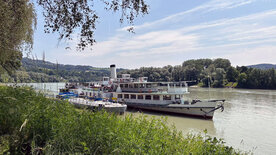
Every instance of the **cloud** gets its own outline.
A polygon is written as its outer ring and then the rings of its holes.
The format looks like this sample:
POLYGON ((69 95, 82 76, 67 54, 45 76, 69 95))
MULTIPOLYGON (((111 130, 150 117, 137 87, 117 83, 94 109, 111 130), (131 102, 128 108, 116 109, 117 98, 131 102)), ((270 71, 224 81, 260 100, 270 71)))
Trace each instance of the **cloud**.
MULTIPOLYGON (((179 13, 174 14, 158 20, 152 22, 148 22, 141 25, 134 26, 135 30, 145 29, 147 28, 151 28, 158 25, 178 21, 184 17, 182 16, 190 15, 194 13, 206 13, 212 11, 220 10, 231 9, 245 5, 249 4, 254 2, 256 0, 212 0, 208 2, 207 2, 202 5, 196 7, 189 10, 184 11, 179 13)), ((118 30, 120 31, 125 31, 130 27, 128 26, 121 29, 118 30)))
POLYGON ((166 30, 162 31, 156 31, 134 36, 133 37, 117 35, 111 38, 106 41, 99 42, 93 47, 92 51, 87 50, 82 52, 78 52, 72 51, 67 53, 66 55, 71 56, 79 56, 83 57, 92 56, 103 56, 112 53, 112 54, 117 53, 118 56, 143 56, 153 54, 169 53, 173 53, 191 49, 196 46, 197 39, 197 35, 188 35, 182 34, 174 30, 166 30))
POLYGON ((276 50, 276 46, 259 46, 261 47, 248 48, 240 49, 233 53, 226 55, 224 55, 224 57, 230 59, 233 65, 240 65, 238 66, 245 65, 245 66, 248 65, 257 64, 261 62, 262 63, 270 63, 275 64, 276 56, 275 52, 276 50))
MULTIPOLYGON (((231 9, 253 3, 253 0, 238 0, 234 1, 218 0, 213 0, 198 7, 155 21, 137 26, 145 27, 145 31, 133 35, 122 31, 118 31, 111 37, 104 41, 99 42, 94 46, 92 52, 88 49, 80 53, 74 51, 65 53, 64 59, 74 58, 74 60, 96 66, 107 66, 111 63, 115 63, 126 68, 133 68, 143 66, 164 66, 169 64, 174 65, 182 63, 185 60, 193 58, 213 58, 222 57, 230 59, 235 64, 250 64, 260 62, 265 62, 266 58, 271 62, 275 61, 272 51, 276 48, 273 44, 276 40, 276 28, 274 20, 276 16, 276 10, 269 10, 234 18, 217 19, 212 21, 199 23, 192 25, 183 25, 176 29, 170 29, 169 25, 175 20, 190 13, 200 12, 203 10, 206 12, 215 11, 222 12, 226 9, 231 9), (156 25, 163 25, 162 29, 155 28, 156 25), (267 56, 262 56, 261 53, 266 53, 267 56), (147 27, 151 27, 153 30, 146 29, 147 27), (262 59, 256 59, 260 57, 262 59)), ((72 47, 74 47, 74 42, 71 43, 72 47)), ((197 15, 191 18, 198 18, 197 15)))

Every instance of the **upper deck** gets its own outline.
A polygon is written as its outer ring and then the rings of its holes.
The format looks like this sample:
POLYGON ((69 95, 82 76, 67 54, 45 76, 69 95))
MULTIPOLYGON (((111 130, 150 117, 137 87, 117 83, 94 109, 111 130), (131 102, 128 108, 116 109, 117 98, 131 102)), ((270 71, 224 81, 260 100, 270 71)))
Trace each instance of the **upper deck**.
POLYGON ((118 83, 117 86, 117 92, 127 92, 146 93, 155 93, 160 92, 164 93, 177 94, 182 94, 189 93, 188 91, 188 87, 186 82, 125 82, 123 83, 118 83))

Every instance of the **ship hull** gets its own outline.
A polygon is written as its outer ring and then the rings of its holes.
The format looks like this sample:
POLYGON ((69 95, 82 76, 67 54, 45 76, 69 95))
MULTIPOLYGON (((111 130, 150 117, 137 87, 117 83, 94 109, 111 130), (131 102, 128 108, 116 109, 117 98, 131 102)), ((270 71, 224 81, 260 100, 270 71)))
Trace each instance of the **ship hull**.
POLYGON ((176 105, 172 104, 164 106, 148 106, 133 104, 130 103, 126 106, 133 108, 146 110, 158 112, 173 114, 189 116, 195 117, 199 117, 207 119, 212 119, 214 114, 214 111, 211 111, 217 107, 197 107, 181 105, 176 105))

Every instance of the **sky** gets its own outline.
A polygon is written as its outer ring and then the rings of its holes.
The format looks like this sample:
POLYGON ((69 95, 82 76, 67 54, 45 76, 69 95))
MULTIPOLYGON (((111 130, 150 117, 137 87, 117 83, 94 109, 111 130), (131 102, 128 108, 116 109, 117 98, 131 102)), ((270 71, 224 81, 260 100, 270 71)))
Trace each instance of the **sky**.
POLYGON ((119 24, 120 13, 114 13, 104 10, 100 0, 95 0, 95 8, 100 18, 97 23, 97 28, 95 33, 96 45, 88 48, 81 52, 75 50, 77 39, 73 36, 73 41, 58 40, 58 34, 44 34, 44 20, 41 12, 41 8, 37 7, 38 24, 34 36, 34 47, 31 54, 41 59, 44 51, 47 61, 56 62, 60 64, 89 65, 96 67, 109 67, 110 64, 116 64, 117 67, 131 69, 143 67, 162 67, 168 65, 181 65, 184 61, 192 59, 208 58, 212 59, 221 58, 225 58, 230 60, 233 66, 249 65, 263 63, 269 63, 276 64, 276 0, 198 0, 194 1, 190 0, 144 0, 150 5, 149 14, 137 17, 134 23, 135 34, 126 31, 128 24, 119 24), (64 47, 72 47, 68 50, 64 47))

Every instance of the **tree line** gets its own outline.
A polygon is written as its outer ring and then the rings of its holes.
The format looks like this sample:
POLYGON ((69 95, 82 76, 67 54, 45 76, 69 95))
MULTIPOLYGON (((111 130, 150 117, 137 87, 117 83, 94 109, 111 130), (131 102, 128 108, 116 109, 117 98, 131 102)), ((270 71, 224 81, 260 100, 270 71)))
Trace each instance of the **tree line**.
POLYGON ((208 87, 208 86, 220 88, 221 87, 230 87, 264 89, 276 89, 276 74, 275 69, 271 68, 272 69, 265 70, 253 68, 249 68, 245 66, 237 66, 235 67, 231 66, 231 62, 227 59, 218 58, 213 60, 211 59, 204 59, 190 60, 184 61, 181 65, 173 66, 169 65, 164 67, 155 68, 157 67, 141 67, 140 69, 126 70, 119 73, 118 75, 126 73, 131 74, 132 77, 137 78, 143 76, 148 77, 148 80, 153 82, 160 81, 191 81, 191 84, 198 84, 199 86, 208 87))
MULTIPOLYGON (((110 76, 110 72, 109 68, 98 68, 90 66, 72 65, 65 65, 56 63, 52 63, 47 61, 39 60, 35 60, 27 58, 23 58, 22 61, 22 66, 17 70, 11 74, 6 73, 2 73, 0 76, 0 82, 16 82, 20 83, 39 82, 81 82, 98 81, 102 80, 102 77, 106 76, 110 76)), ((124 70, 122 69, 118 69, 118 71, 124 70)))
MULTIPOLYGON (((196 84, 203 87, 232 87, 258 89, 276 89, 276 73, 274 68, 264 70, 264 69, 251 68, 244 66, 237 66, 235 67, 231 66, 231 62, 227 59, 217 58, 219 59, 205 59, 189 60, 185 61, 180 65, 173 66, 169 65, 162 67, 142 67, 138 69, 128 70, 119 68, 117 71, 119 76, 126 73, 131 74, 132 77, 136 78, 144 76, 144 77, 148 77, 148 81, 154 81, 152 82, 161 81, 192 81, 188 84, 196 84)), ((23 58, 22 63, 22 67, 13 74, 11 75, 5 74, 1 74, 0 78, 0 82, 81 82, 100 81, 105 76, 110 76, 110 72, 109 68, 98 68, 90 66, 68 65, 57 64, 45 61, 23 58)))

